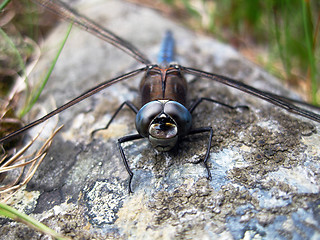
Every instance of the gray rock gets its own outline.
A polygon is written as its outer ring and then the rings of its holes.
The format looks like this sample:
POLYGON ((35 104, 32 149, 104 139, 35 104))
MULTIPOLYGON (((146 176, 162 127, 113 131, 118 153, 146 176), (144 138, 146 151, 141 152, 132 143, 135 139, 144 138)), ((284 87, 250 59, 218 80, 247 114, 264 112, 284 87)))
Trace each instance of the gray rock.
MULTIPOLYGON (((11 204, 63 234, 79 239, 320 239, 319 190, 320 184, 319 173, 320 165, 319 161, 320 145, 319 124, 288 113, 266 102, 215 82, 187 77, 190 84, 190 100, 200 97, 210 97, 231 105, 248 105, 250 110, 230 110, 218 105, 206 102, 201 104, 193 115, 194 126, 212 126, 214 130, 213 143, 210 154, 209 164, 212 175, 211 182, 206 179, 206 171, 202 164, 195 164, 202 160, 206 151, 207 134, 190 136, 180 143, 178 148, 168 153, 159 153, 152 149, 146 139, 123 144, 133 173, 133 195, 128 194, 128 175, 120 157, 116 144, 118 138, 135 132, 134 113, 124 109, 107 131, 101 131, 94 139, 89 138, 91 131, 105 125, 119 105, 127 99, 139 105, 138 90, 140 76, 117 84, 65 111, 59 117, 65 127, 55 139, 49 153, 26 189, 20 191, 11 204)), ((231 47, 215 40, 192 32, 149 9, 121 1, 95 1, 79 4, 81 12, 135 45, 154 61, 163 35, 167 29, 173 30, 177 43, 178 62, 183 65, 229 76, 261 89, 292 97, 296 96, 283 88, 281 83, 247 60, 231 47)), ((74 27, 41 99, 41 107, 48 109, 52 105, 51 96, 58 106, 101 82, 142 66, 127 55, 86 32, 74 27)), ((43 45, 43 56, 33 77, 37 79, 48 66, 65 34, 69 23, 60 23, 43 45)), ((3 221, 0 234, 8 239, 47 239, 42 235, 37 233, 22 224, 3 221)))

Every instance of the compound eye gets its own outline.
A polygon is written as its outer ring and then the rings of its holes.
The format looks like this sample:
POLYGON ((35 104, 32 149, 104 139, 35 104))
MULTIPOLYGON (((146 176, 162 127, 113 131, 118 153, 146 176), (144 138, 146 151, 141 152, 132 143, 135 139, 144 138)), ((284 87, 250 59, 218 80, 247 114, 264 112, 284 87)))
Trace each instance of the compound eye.
POLYGON ((168 101, 164 106, 164 112, 170 116, 176 123, 178 127, 179 135, 183 135, 188 133, 191 128, 192 122, 192 117, 189 111, 181 104, 177 102, 173 101, 168 101))
POLYGON ((158 101, 153 101, 146 104, 141 108, 136 116, 136 128, 140 135, 142 135, 144 137, 148 137, 149 133, 149 126, 153 119, 163 111, 163 104, 158 101))

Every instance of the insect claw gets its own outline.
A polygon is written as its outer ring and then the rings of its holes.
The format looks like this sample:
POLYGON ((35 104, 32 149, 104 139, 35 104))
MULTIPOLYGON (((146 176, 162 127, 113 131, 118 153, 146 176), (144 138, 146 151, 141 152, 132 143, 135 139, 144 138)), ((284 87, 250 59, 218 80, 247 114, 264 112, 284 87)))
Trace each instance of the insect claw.
POLYGON ((133 192, 131 186, 132 179, 133 175, 130 175, 128 187, 129 195, 132 194, 133 194, 133 192))
POLYGON ((207 173, 207 178, 210 182, 212 180, 212 176, 209 168, 207 164, 206 163, 205 161, 204 164, 208 174, 207 173))
POLYGON ((238 105, 234 107, 236 110, 241 111, 248 111, 250 108, 248 106, 244 105, 238 105))

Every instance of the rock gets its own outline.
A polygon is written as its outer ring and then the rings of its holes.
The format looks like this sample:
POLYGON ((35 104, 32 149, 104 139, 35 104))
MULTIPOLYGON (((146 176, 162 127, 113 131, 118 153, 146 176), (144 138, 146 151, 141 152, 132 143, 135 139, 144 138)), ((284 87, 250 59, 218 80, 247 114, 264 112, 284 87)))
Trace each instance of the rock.
MULTIPOLYGON (((209 162, 212 180, 207 180, 206 170, 202 164, 196 164, 205 156, 208 134, 192 135, 180 143, 178 148, 168 153, 159 153, 152 149, 146 139, 123 144, 134 177, 132 185, 134 194, 128 195, 128 175, 120 157, 116 144, 118 138, 135 132, 134 113, 124 109, 106 131, 101 131, 93 140, 89 137, 93 130, 104 126, 121 103, 129 99, 139 106, 138 89, 141 76, 117 84, 63 112, 59 117, 65 128, 56 136, 48 155, 29 184, 12 199, 10 204, 29 214, 62 234, 79 239, 261 239, 318 239, 320 233, 319 196, 319 161, 320 145, 319 124, 296 116, 254 97, 211 81, 187 77, 190 84, 190 100, 200 97, 210 97, 231 105, 247 105, 250 110, 230 110, 220 105, 204 102, 197 109, 193 115, 194 126, 213 126, 214 133, 209 162)), ((154 62, 165 30, 172 29, 177 43, 178 62, 182 65, 229 76, 261 89, 291 96, 296 96, 284 89, 280 83, 261 69, 246 60, 234 48, 210 38, 192 32, 160 15, 156 11, 118 0, 103 1, 97 0, 78 5, 81 12, 135 45, 154 62)), ((141 64, 115 48, 78 28, 74 27, 43 95, 40 100, 40 105, 47 109, 52 106, 51 97, 60 105, 101 82, 138 68, 141 64)), ((55 29, 42 46, 43 56, 33 77, 38 78, 48 67, 59 45, 66 33, 68 23, 63 22, 55 29)), ((21 224, 3 220, 0 234, 8 239, 44 239, 42 235, 21 224)))

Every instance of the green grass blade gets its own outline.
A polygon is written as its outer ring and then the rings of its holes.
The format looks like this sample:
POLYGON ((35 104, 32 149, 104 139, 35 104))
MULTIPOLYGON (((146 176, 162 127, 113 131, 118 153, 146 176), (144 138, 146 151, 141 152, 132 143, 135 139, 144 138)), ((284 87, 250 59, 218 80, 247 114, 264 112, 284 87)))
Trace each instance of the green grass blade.
POLYGON ((59 57, 68 38, 71 31, 72 27, 73 24, 70 24, 70 26, 65 37, 62 42, 60 47, 46 75, 42 81, 41 80, 41 84, 37 90, 34 94, 32 94, 31 98, 19 114, 20 117, 23 117, 26 113, 30 111, 30 110, 34 105, 40 96, 44 88, 48 81, 55 66, 59 57))
POLYGON ((5 204, 1 203, 0 204, 0 215, 25 224, 33 228, 34 229, 49 235, 59 240, 64 240, 71 239, 56 233, 56 232, 45 225, 41 223, 27 215, 18 211, 15 209, 5 204))
POLYGON ((22 70, 24 74, 26 72, 25 69, 25 65, 23 60, 18 50, 15 45, 11 39, 0 26, 0 36, 2 36, 8 44, 11 49, 16 57, 18 61, 19 66, 22 70))
MULTIPOLYGON (((24 61, 19 51, 12 40, 5 32, 0 26, 0 36, 2 36, 8 44, 10 49, 11 49, 17 59, 19 67, 22 71, 22 76, 26 76, 26 69, 24 61)), ((29 92, 29 86, 27 76, 25 80, 27 95, 29 92)))
POLYGON ((194 9, 191 4, 189 0, 181 0, 181 1, 184 5, 186 9, 192 16, 197 18, 201 16, 200 15, 199 12, 194 9))
POLYGON ((311 86, 311 95, 312 103, 317 104, 317 78, 316 80, 317 73, 316 62, 315 57, 313 51, 313 46, 312 27, 311 27, 309 22, 310 18, 309 13, 310 15, 310 5, 306 5, 309 4, 305 1, 302 1, 302 13, 304 30, 306 38, 306 47, 309 65, 310 72, 311 86))
POLYGON ((11 0, 4 0, 0 5, 0 11, 2 11, 11 0))

